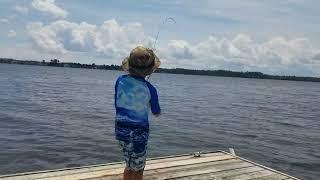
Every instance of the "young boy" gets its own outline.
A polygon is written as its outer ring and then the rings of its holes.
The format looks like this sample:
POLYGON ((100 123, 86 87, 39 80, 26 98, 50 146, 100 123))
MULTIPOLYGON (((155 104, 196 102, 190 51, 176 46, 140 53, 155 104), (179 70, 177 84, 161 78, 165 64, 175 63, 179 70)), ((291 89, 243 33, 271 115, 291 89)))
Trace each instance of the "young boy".
POLYGON ((139 46, 132 50, 129 57, 125 58, 122 64, 123 69, 129 73, 129 74, 121 76, 118 79, 115 86, 115 105, 116 111, 115 130, 116 138, 119 142, 122 149, 126 165, 123 177, 124 180, 142 180, 144 167, 146 162, 146 151, 149 134, 149 123, 148 116, 150 107, 152 113, 157 116, 160 115, 161 110, 159 105, 157 91, 149 82, 145 80, 146 76, 154 72, 161 64, 158 58, 151 49, 139 46))

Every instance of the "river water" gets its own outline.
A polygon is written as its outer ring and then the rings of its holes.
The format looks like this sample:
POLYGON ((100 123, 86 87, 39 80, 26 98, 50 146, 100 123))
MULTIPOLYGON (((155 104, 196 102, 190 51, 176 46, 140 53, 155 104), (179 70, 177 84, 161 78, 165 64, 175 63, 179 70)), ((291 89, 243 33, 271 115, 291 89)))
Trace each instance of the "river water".
MULTIPOLYGON (((160 118, 152 118, 148 157, 153 157, 202 151, 226 150, 230 147, 234 148, 237 154, 248 159, 304 179, 320 179, 320 83, 235 78, 164 74, 153 74, 150 80, 158 90, 163 113, 160 118)), ((120 150, 114 138, 114 111, 113 100, 115 79, 123 72, 113 71, 1 64, 0 64, 0 174, 34 171, 97 164, 118 161, 122 161, 120 150)))

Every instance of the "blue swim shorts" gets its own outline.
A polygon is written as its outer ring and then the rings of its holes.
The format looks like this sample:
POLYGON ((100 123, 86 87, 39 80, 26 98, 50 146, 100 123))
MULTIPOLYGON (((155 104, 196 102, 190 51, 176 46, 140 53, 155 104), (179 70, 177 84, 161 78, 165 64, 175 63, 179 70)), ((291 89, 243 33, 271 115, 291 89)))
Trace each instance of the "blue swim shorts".
POLYGON ((119 141, 120 146, 122 149, 126 165, 129 170, 136 171, 144 170, 144 169, 146 162, 146 155, 147 143, 139 142, 129 142, 119 141))

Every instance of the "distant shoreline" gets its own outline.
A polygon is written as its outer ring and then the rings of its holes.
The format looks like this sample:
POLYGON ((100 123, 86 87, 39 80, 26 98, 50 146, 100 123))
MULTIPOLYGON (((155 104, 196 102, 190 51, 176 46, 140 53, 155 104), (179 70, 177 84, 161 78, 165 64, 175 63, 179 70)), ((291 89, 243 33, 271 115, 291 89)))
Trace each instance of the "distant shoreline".
MULTIPOLYGON (((242 78, 263 79, 269 79, 282 80, 297 81, 320 82, 320 78, 316 77, 310 77, 292 76, 288 76, 270 75, 259 72, 241 72, 221 70, 195 70, 179 68, 171 69, 160 68, 156 72, 160 73, 179 74, 194 75, 215 76, 224 77, 238 77, 242 78)), ((61 63, 58 59, 54 59, 49 61, 41 60, 43 61, 20 60, 13 59, 9 58, 0 58, 0 64, 19 64, 26 65, 49 66, 58 67, 81 68, 91 69, 114 70, 118 70, 118 71, 122 70, 120 65, 106 65, 86 64, 62 62, 61 63)))

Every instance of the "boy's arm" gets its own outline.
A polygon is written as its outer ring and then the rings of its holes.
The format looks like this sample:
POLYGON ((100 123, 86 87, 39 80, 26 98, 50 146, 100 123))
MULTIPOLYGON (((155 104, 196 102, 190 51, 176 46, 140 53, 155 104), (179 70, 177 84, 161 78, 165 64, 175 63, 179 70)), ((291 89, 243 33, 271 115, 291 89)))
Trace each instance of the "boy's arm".
POLYGON ((117 107, 117 101, 118 87, 120 80, 125 76, 120 76, 117 80, 115 84, 114 91, 114 106, 117 107))
POLYGON ((149 91, 150 89, 151 98, 150 102, 151 108, 152 113, 157 116, 160 115, 161 111, 161 109, 159 103, 157 91, 152 85, 148 83, 149 91))

